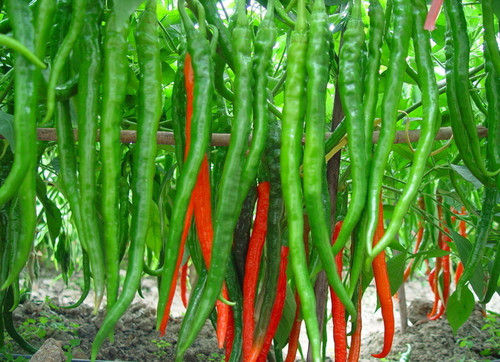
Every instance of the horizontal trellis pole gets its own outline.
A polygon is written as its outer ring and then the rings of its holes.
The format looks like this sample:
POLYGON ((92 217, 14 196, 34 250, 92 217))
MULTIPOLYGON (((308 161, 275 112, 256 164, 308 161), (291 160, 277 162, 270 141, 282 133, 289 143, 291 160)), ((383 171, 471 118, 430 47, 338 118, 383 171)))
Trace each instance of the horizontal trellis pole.
MULTIPOLYGON (((397 131, 394 143, 407 143, 408 139, 412 142, 418 142, 420 135, 420 130, 409 130, 407 131, 397 131)), ((57 141, 56 128, 37 128, 37 138, 41 141, 57 141)), ((230 133, 213 133, 211 137, 211 146, 229 146, 230 133)), ((174 145, 175 143, 173 132, 159 131, 157 134, 157 143, 164 145, 174 145)), ((137 132, 134 130, 122 130, 120 136, 121 143, 135 143, 137 138, 137 132)), ((435 140, 449 140, 452 136, 452 132, 451 127, 441 127, 436 134, 435 140)), ((487 137, 488 129, 482 126, 477 126, 478 138, 483 138, 487 137)), ((379 131, 375 131, 373 134, 372 142, 377 143, 379 136, 379 131)), ((77 130, 74 130, 75 138, 77 138, 77 130)), ((332 133, 327 133, 327 137, 332 133)), ((2 135, 0 138, 4 138, 2 135)))

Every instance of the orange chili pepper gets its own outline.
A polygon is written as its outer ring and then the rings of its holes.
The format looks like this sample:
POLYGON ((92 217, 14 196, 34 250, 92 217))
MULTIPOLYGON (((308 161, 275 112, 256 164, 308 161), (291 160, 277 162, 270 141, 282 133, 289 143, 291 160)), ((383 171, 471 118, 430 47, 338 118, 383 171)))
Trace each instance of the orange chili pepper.
POLYGON ((361 340, 362 320, 362 313, 361 309, 362 295, 361 281, 360 279, 358 290, 357 313, 357 321, 355 330, 351 338, 351 343, 348 358, 348 362, 358 362, 360 357, 361 340))
POLYGON ((258 197, 256 215, 247 253, 245 267, 245 272, 243 284, 243 329, 242 333, 243 345, 243 361, 250 361, 254 337, 254 304, 259 272, 260 261, 267 232, 267 221, 269 204, 270 182, 262 182, 257 186, 258 197))
MULTIPOLYGON (((377 292, 381 307, 384 324, 384 343, 382 351, 377 354, 372 354, 373 357, 378 358, 383 358, 387 356, 391 349, 395 330, 392 297, 385 258, 385 252, 382 252, 373 260, 372 265, 377 292)), ((383 206, 380 200, 379 209, 378 222, 373 241, 373 245, 376 245, 382 237, 384 233, 383 206)))
POLYGON ((295 292, 296 311, 293 324, 290 333, 288 341, 288 350, 285 362, 294 362, 295 360, 298 347, 301 325, 302 320, 300 317, 300 300, 297 292, 295 292))
POLYGON ((250 362, 252 362, 256 360, 260 362, 265 362, 267 358, 267 355, 271 346, 272 340, 277 330, 282 316, 286 295, 287 279, 286 270, 288 262, 288 258, 289 248, 286 246, 282 246, 277 287, 277 292, 271 311, 271 315, 268 327, 267 327, 264 339, 260 341, 256 341, 252 348, 252 352, 250 362))
POLYGON ((180 283, 181 289, 181 299, 184 307, 186 308, 187 306, 187 279, 188 265, 187 260, 186 262, 181 268, 181 274, 180 279, 181 279, 180 283))
MULTIPOLYGON (((347 359, 347 346, 346 329, 345 310, 344 306, 331 287, 329 288, 330 292, 332 308, 333 329, 335 361, 338 362, 345 362, 347 359)), ((342 261, 343 253, 343 249, 341 249, 335 257, 336 266, 340 277, 342 277, 343 259, 342 261)), ((335 225, 332 241, 334 244, 342 226, 342 221, 338 221, 335 225)))

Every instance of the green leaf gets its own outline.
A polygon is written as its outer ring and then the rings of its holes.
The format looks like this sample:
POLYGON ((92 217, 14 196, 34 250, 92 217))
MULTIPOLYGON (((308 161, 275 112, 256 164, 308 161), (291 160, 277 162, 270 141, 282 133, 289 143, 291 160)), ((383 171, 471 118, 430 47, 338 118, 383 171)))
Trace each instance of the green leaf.
POLYGON ((283 312, 282 317, 277 330, 275 337, 275 342, 280 349, 284 348, 288 342, 288 338, 292 327, 295 316, 296 306, 293 290, 287 284, 287 290, 283 312))
POLYGON ((466 166, 450 164, 451 168, 466 180, 473 184, 476 189, 478 189, 482 187, 483 186, 481 182, 474 176, 466 166))
POLYGON ((62 276, 66 284, 68 283, 69 279, 68 279, 71 261, 70 252, 70 244, 68 239, 65 234, 66 233, 61 233, 58 239, 58 243, 55 252, 55 257, 57 261, 61 267, 62 272, 62 276))
POLYGON ((448 301, 446 312, 447 319, 454 333, 456 333, 460 326, 464 324, 471 314, 474 308, 474 297, 472 293, 468 287, 464 287, 461 291, 459 299, 459 293, 456 291, 451 295, 448 301))
POLYGON ((451 253, 448 253, 450 252, 440 249, 431 249, 429 250, 428 250, 414 254, 415 257, 420 256, 424 258, 425 259, 436 258, 445 256, 451 253))
POLYGON ((137 94, 137 90, 139 86, 139 80, 136 75, 133 69, 129 65, 128 69, 127 86, 127 94, 130 95, 135 95, 137 94))
POLYGON ((173 82, 175 78, 175 72, 172 68, 168 63, 163 63, 162 66, 162 83, 167 85, 173 82))
POLYGON ((81 340, 77 338, 74 338, 69 341, 70 346, 73 347, 79 346, 81 344, 81 340))
POLYGON ((159 1, 158 6, 157 15, 160 20, 162 25, 168 30, 171 25, 175 24, 179 24, 181 21, 179 12, 176 10, 169 10, 164 7, 161 1, 160 3, 159 1))
POLYGON ((13 119, 14 117, 10 114, 0 111, 0 135, 2 135, 9 143, 12 152, 14 152, 15 143, 13 125, 13 119))
POLYGON ((458 254, 460 258, 464 265, 465 266, 467 265, 468 259, 473 247, 469 240, 457 233, 452 229, 451 228, 450 233, 452 239, 457 247, 458 254))
POLYGON ((347 3, 347 1, 345 0, 325 0, 325 5, 328 6, 332 6, 343 5, 347 3))
POLYGON ((44 209, 47 225, 52 243, 54 244, 56 240, 60 233, 62 225, 62 218, 61 213, 59 209, 55 203, 47 197, 47 190, 44 181, 39 177, 37 177, 36 188, 36 193, 37 197, 40 201, 44 209))
POLYGON ((496 1, 493 1, 492 3, 493 11, 495 14, 497 18, 497 20, 500 19, 500 2, 496 1))
POLYGON ((405 253, 401 253, 391 258, 387 262, 387 269, 391 290, 391 294, 393 295, 396 293, 403 282, 403 276, 405 268, 406 255, 405 253))
MULTIPOLYGON (((469 256, 473 249, 471 242, 457 233, 453 230, 450 230, 450 232, 452 239, 455 243, 458 254, 465 267, 467 268, 468 260, 469 256)), ((478 296, 482 296, 484 291, 484 286, 486 278, 486 270, 480 263, 473 273, 469 281, 474 291, 478 296)))
POLYGON ((160 234, 161 236, 160 225, 160 221, 159 210, 157 204, 153 201, 151 208, 151 213, 150 224, 148 229, 147 236, 146 240, 148 248, 152 250, 155 255, 159 257, 161 250, 162 244, 160 234))

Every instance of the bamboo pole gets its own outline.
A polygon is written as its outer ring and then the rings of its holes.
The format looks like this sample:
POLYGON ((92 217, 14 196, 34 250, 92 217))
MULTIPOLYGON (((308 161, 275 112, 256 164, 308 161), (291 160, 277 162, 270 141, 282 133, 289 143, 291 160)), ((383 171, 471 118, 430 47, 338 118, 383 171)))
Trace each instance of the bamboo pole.
MULTIPOLYGON (((57 139, 55 128, 37 128, 37 138, 41 141, 56 141, 57 139)), ((230 133, 213 133, 211 139, 211 146, 228 146, 230 137, 230 133)), ((157 143, 164 145, 174 145, 175 143, 172 132, 160 131, 157 134, 157 143)), ((120 139, 122 143, 136 143, 136 130, 121 130, 120 139)), ((434 140, 447 140, 451 138, 452 134, 451 127, 441 127, 438 131, 434 140)), ((406 131, 397 131, 394 143, 407 143, 407 138, 406 131)), ((411 142, 417 142, 420 136, 420 130, 408 130, 408 137, 411 142)), ((487 137, 487 128, 481 126, 477 126, 478 138, 483 138, 487 137)), ((374 131, 372 142, 377 143, 379 136, 379 131, 374 131)), ((75 140, 78 137, 77 130, 74 130, 75 140)), ((332 133, 327 133, 327 137, 332 133)), ((0 138, 4 138, 1 134, 0 138)))

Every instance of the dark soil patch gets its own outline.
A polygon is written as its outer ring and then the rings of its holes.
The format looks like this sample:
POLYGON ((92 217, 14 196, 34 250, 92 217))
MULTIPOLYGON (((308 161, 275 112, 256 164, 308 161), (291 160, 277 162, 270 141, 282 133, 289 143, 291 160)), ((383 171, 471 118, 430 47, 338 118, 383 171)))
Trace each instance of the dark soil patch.
MULTIPOLYGON (((51 338, 62 342, 67 358, 88 359, 90 355, 91 344, 104 317, 104 312, 94 316, 91 306, 83 305, 75 309, 64 310, 51 308, 47 303, 30 301, 18 307, 14 313, 14 322, 18 331, 34 346, 39 347, 46 339, 51 338)), ((182 319, 170 319, 166 336, 160 337, 155 329, 156 319, 155 310, 140 303, 132 305, 116 325, 113 344, 108 340, 102 345, 98 358, 102 360, 141 361, 174 361, 176 342, 182 319)), ((186 353, 184 361, 220 361, 224 353, 218 349, 215 333, 212 326, 207 324, 191 347, 186 353)), ((12 341, 8 342, 4 352, 25 354, 12 341)))
MULTIPOLYGON (((480 310, 475 310, 466 323, 454 335, 448 321, 444 318, 433 321, 427 320, 426 314, 431 308, 431 303, 427 301, 414 300, 409 307, 409 318, 413 325, 409 327, 406 334, 402 334, 397 329, 392 351, 386 360, 399 360, 403 354, 411 348, 408 361, 465 361, 494 360, 500 358, 500 316, 491 314, 486 319, 480 310)), ((362 360, 376 360, 369 354, 381 352, 383 341, 383 333, 374 333, 369 340, 364 341, 362 360)))

